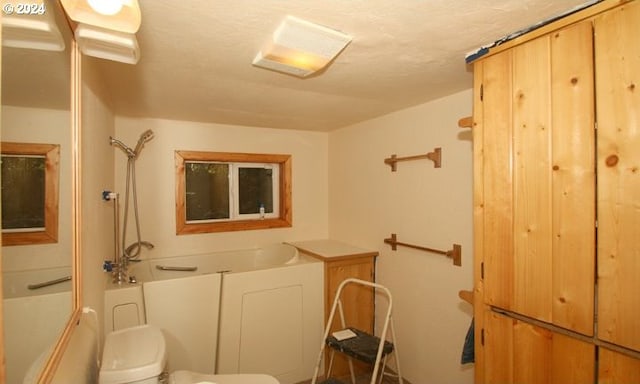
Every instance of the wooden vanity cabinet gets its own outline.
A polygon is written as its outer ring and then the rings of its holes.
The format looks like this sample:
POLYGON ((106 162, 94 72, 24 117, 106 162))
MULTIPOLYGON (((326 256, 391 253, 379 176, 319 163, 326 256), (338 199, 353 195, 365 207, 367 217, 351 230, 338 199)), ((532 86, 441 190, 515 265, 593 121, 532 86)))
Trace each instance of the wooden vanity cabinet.
MULTIPOLYGON (((322 260, 324 264, 324 286, 325 325, 328 319, 338 286, 347 278, 355 278, 375 282, 375 259, 379 252, 366 250, 333 240, 312 240, 290 243, 301 252, 322 260)), ((374 294, 373 289, 367 287, 355 285, 347 285, 344 290, 342 298, 346 324, 372 334, 374 333, 374 294)), ((333 372, 339 375, 348 373, 348 366, 346 358, 340 354, 335 355, 333 372)), ((330 331, 342 329, 338 315, 336 315, 330 331)), ((357 368, 362 371, 370 367, 354 361, 357 368)))
POLYGON ((474 151, 474 220, 476 351, 476 382, 563 383, 594 382, 570 369, 561 373, 563 380, 555 379, 556 366, 579 367, 598 377, 599 382, 633 382, 640 369, 640 235, 640 118, 640 1, 604 1, 489 50, 489 54, 474 62, 474 100, 473 123, 474 151), (555 354, 556 340, 579 360, 566 361, 562 353, 555 354), (537 375, 543 367, 550 375, 537 375), (601 356, 597 365, 592 362, 594 356, 601 356))

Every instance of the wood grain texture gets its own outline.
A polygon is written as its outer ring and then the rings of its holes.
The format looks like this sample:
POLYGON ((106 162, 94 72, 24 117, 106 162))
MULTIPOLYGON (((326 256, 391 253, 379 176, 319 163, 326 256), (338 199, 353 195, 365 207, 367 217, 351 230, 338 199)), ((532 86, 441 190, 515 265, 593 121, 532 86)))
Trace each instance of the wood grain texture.
POLYGON ((593 63, 593 44, 592 23, 583 22, 551 34, 551 93, 552 125, 551 148, 552 234, 552 318, 554 324, 589 336, 593 335, 595 247, 595 131, 593 63))
POLYGON ((640 383, 640 360, 629 357, 612 351, 605 348, 601 348, 599 354, 598 379, 599 384, 639 383, 640 383))
POLYGON ((508 51, 491 57, 483 62, 483 99, 482 103, 483 123, 482 137, 474 137, 474 139, 482 139, 483 145, 482 179, 474 182, 480 184, 484 198, 483 237, 484 247, 482 251, 484 262, 485 275, 484 284, 485 292, 484 303, 505 308, 512 308, 513 298, 513 217, 512 142, 511 81, 512 65, 512 52, 508 51))
POLYGON ((517 312, 545 321, 551 321, 551 289, 552 267, 551 236, 551 187, 550 140, 552 128, 550 118, 550 66, 549 37, 545 36, 514 48, 513 71, 513 134, 514 150, 513 157, 514 201, 514 270, 514 304, 513 309, 517 312))
POLYGON ((640 351, 640 327, 637 322, 640 317, 640 299, 638 284, 640 280, 640 237, 637 232, 640 227, 640 23, 640 3, 635 1, 605 14, 595 20, 596 83, 597 95, 598 136, 597 166, 598 188, 598 338, 640 351))

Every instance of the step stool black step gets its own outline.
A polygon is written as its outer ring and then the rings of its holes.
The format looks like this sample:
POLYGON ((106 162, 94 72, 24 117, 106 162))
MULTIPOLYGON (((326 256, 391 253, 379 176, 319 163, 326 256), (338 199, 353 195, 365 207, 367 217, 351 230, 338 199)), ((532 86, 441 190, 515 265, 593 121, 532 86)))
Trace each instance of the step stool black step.
MULTIPOLYGON (((354 337, 339 341, 334 336, 329 335, 326 340, 326 344, 330 347, 347 355, 370 364, 375 364, 380 338, 367 333, 352 327, 347 327, 357 335, 354 337)), ((387 355, 393 352, 395 346, 390 342, 385 340, 382 355, 383 359, 387 355)))

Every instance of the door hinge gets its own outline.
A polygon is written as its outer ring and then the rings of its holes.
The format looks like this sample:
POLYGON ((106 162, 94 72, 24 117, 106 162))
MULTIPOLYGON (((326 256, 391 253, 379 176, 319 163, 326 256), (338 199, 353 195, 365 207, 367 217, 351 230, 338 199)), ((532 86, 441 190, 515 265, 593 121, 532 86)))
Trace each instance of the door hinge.
POLYGON ((480 101, 483 101, 483 84, 481 84, 480 87, 480 101))
POLYGON ((484 346, 485 342, 485 335, 484 328, 482 328, 480 332, 480 338, 481 346, 484 346))
POLYGON ((480 275, 481 279, 484 279, 484 262, 481 262, 480 265, 480 275))

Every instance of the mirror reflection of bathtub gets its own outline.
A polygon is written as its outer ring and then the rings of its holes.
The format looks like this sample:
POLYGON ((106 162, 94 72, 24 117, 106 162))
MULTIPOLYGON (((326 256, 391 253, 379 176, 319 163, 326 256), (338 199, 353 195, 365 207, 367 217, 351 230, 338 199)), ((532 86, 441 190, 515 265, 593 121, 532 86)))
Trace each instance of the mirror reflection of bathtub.
POLYGON ((4 336, 4 344, 6 359, 7 374, 6 383, 21 383, 29 367, 40 355, 57 341, 68 319, 72 304, 70 275, 71 271, 69 267, 43 269, 3 273, 3 293, 4 327, 11 332, 6 332, 4 336))
POLYGON ((129 275, 135 275, 139 283, 135 285, 118 285, 108 282, 105 297, 105 328, 113 330, 146 322, 161 327, 166 336, 171 370, 181 369, 209 373, 265 373, 274 376, 283 384, 296 383, 306 379, 313 370, 323 327, 323 263, 306 255, 299 254, 296 248, 284 243, 261 248, 165 258, 157 258, 132 265, 129 275))
MULTIPOLYGON (((45 351, 58 341, 74 309, 74 297, 71 291, 72 280, 30 291, 27 286, 71 275, 73 260, 72 234, 74 230, 72 214, 75 205, 72 200, 73 180, 72 80, 72 56, 74 52, 72 34, 57 2, 52 0, 40 0, 46 7, 45 19, 51 18, 58 27, 64 40, 64 50, 58 51, 2 46, 2 87, 1 140, 5 142, 41 144, 55 144, 60 146, 58 188, 58 237, 56 243, 32 245, 2 246, 1 256, 2 264, 4 354, 6 361, 5 382, 10 383, 21 383, 27 367, 45 351)), ((9 36, 6 22, 8 15, 3 15, 3 39, 9 36)), ((44 362, 48 361, 48 355, 43 357, 44 362)), ((28 20, 41 20, 34 17, 28 20)))

